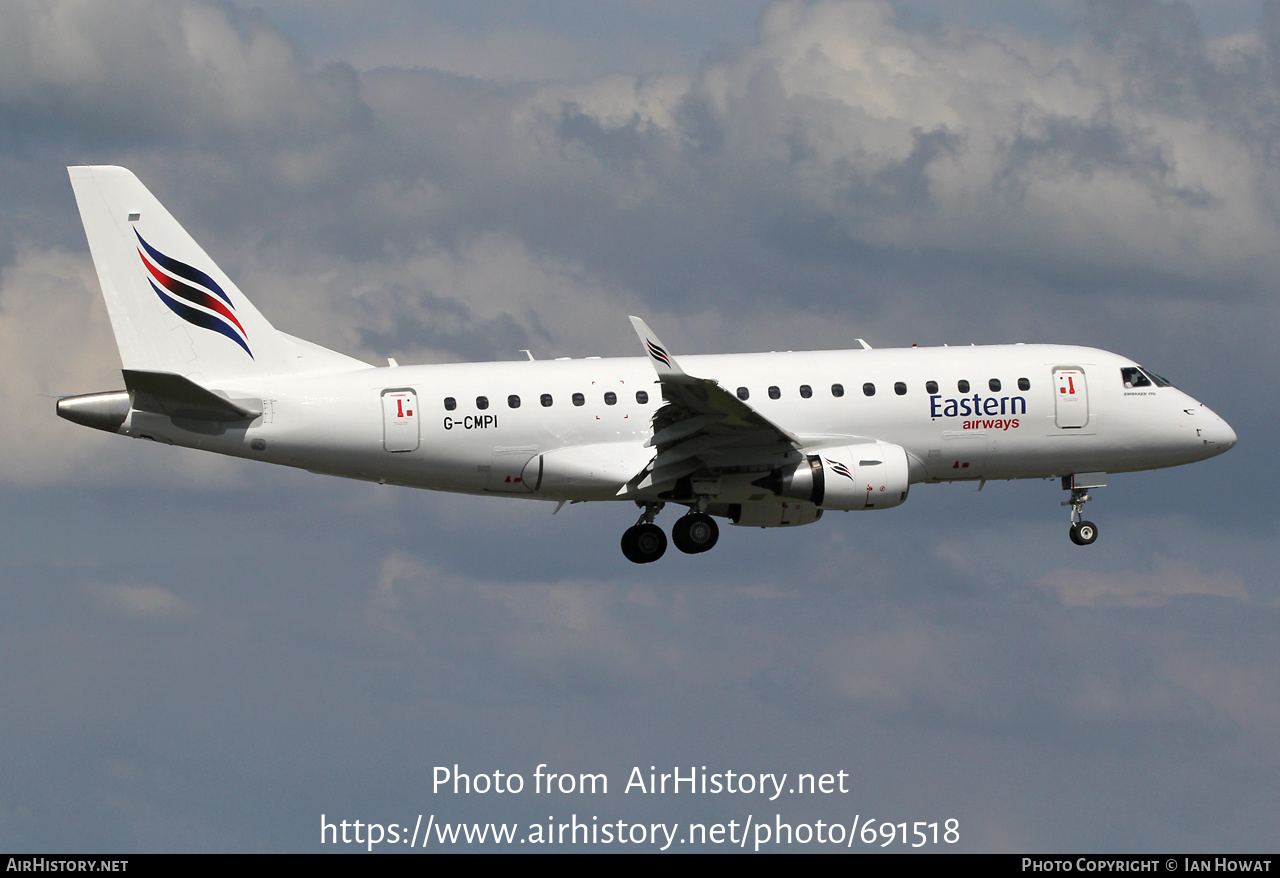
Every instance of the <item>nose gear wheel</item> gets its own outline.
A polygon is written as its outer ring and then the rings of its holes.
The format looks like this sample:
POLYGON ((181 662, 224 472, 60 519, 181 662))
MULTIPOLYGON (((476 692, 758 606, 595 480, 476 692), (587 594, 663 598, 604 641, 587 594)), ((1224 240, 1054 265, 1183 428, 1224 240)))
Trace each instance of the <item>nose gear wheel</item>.
POLYGON ((1098 536, 1098 526, 1090 521, 1083 520, 1082 515, 1083 505, 1091 499, 1087 489, 1083 488, 1071 488, 1071 495, 1069 501, 1064 501, 1062 505, 1071 507, 1069 537, 1073 543, 1079 546, 1087 546, 1095 542, 1098 536))
POLYGON ((1097 539, 1098 533, 1097 528, 1095 524, 1089 521, 1080 521, 1071 525, 1069 533, 1070 539, 1077 545, 1084 546, 1092 544, 1097 539))

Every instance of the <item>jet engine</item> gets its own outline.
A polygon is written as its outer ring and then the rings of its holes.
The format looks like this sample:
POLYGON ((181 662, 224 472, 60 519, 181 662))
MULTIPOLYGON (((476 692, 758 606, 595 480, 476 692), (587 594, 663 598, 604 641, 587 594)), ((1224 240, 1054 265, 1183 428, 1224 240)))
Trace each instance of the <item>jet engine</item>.
POLYGON ((822 509, 843 510, 881 509, 897 506, 905 502, 909 489, 909 466, 906 451, 900 446, 880 441, 870 441, 847 446, 806 449, 802 461, 790 467, 777 469, 752 484, 772 491, 781 497, 806 501, 822 509))

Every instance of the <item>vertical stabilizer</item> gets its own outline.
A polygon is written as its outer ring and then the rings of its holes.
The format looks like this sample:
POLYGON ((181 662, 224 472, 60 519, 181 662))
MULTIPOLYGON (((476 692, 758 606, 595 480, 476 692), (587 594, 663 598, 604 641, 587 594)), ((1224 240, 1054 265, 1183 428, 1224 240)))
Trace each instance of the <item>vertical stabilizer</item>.
POLYGON ((205 384, 261 375, 359 368, 368 365, 317 346, 301 342, 275 329, 141 182, 127 169, 109 166, 77 166, 68 170, 125 370, 196 375, 205 384))

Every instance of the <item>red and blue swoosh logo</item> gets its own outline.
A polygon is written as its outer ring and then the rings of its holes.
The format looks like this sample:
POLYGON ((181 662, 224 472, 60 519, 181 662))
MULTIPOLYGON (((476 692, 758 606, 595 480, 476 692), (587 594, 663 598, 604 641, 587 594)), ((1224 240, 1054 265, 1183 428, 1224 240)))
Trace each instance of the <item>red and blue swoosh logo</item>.
POLYGON ((652 357, 670 368, 671 366, 670 360, 666 351, 652 340, 646 339, 646 344, 649 352, 652 357))
POLYGON ((832 471, 853 481, 854 481, 854 477, 850 472, 847 466, 840 462, 827 458, 826 461, 829 465, 832 471))
POLYGON ((229 297, 207 273, 162 253, 150 245, 135 229, 140 246, 138 253, 149 275, 148 281, 163 303, 180 318, 191 324, 223 335, 235 342, 253 359, 246 332, 236 316, 234 306, 229 297))

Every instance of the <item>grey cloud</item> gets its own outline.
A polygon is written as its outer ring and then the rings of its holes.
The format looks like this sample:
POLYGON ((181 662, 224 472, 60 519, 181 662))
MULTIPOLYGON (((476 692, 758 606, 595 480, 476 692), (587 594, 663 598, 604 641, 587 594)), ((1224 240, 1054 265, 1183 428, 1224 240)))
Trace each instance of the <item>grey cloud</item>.
MULTIPOLYGON (((993 267, 1024 265, 1039 286, 1089 265, 1076 289, 1093 285, 1097 272, 1175 280, 1191 295, 1210 295, 1201 278, 1206 265, 1250 285, 1271 268, 1275 228, 1262 197, 1272 174, 1264 162, 1233 176, 1204 162, 1219 150, 1245 147, 1220 139, 1209 115, 1171 120, 1133 100, 1114 45, 1088 42, 1060 48, 1009 32, 977 38, 899 29, 886 6, 822 3, 775 9, 760 44, 707 62, 694 80, 614 77, 577 85, 504 86, 427 71, 362 73, 359 102, 322 146, 289 140, 249 160, 235 145, 208 145, 202 164, 162 170, 162 180, 185 180, 177 195, 232 236, 230 251, 289 248, 300 265, 315 246, 357 261, 375 279, 432 240, 452 249, 465 237, 495 230, 569 260, 659 307, 678 296, 699 304, 713 298, 772 308, 778 288, 805 288, 798 306, 880 310, 870 289, 849 290, 850 271, 872 279, 887 269, 925 298, 944 277, 972 276, 986 299, 1001 293, 985 276, 993 267), (789 242, 809 239, 821 228, 837 263, 823 267, 789 242)), ((324 118, 327 97, 305 90, 264 94, 264 105, 324 118)), ((296 59, 291 81, 304 84, 320 74, 296 59)), ((521 314, 515 323, 536 334, 521 314)))
MULTIPOLYGON (((282 328, 369 359, 503 357, 532 345, 541 354, 630 353, 624 311, 681 315, 672 342, 685 349, 730 350, 778 344, 764 326, 796 326, 795 347, 841 347, 857 334, 877 342, 1054 340, 1122 347, 1140 334, 1150 353, 1134 352, 1179 372, 1192 322, 1172 318, 1173 303, 1203 303, 1200 314, 1233 315, 1245 333, 1268 325, 1249 309, 1265 296, 1276 258, 1277 175, 1244 134, 1215 124, 1224 108, 1193 101, 1175 116, 1139 96, 1141 33, 1183 13, 1156 5, 1110 21, 1110 35, 1055 45, 1006 29, 977 34, 901 26, 886 5, 860 2, 776 5, 753 45, 708 56, 695 76, 615 76, 562 85, 496 83, 428 70, 355 72, 318 69, 259 17, 202 3, 154 6, 135 0, 125 11, 148 22, 137 37, 117 20, 102 28, 84 69, 125 64, 110 100, 129 101, 162 78, 161 100, 179 104, 194 130, 227 132, 176 148, 147 138, 92 159, 128 162, 282 328), (199 52, 178 38, 199 21, 207 44, 225 46, 228 70, 200 80, 199 52), (1110 312, 1098 333, 1058 315, 1068 300, 1110 312), (131 67, 143 38, 158 42, 144 75, 131 67)), ((85 127, 101 84, 50 42, 46 61, 12 79, 11 105, 51 89, 73 103, 60 124, 85 127)), ((61 170, 30 201, 56 200, 59 210, 32 208, 35 227, 6 216, 8 246, 56 226, 69 245, 83 248, 61 170)), ((1229 53, 1218 42, 1186 39, 1184 48, 1229 81, 1266 54, 1261 42, 1237 41, 1229 53)), ((72 35, 86 33, 104 13, 95 5, 67 3, 7 10, 29 32, 43 16, 60 15, 72 35)), ((1239 108, 1266 109, 1274 91, 1237 92, 1239 108)), ((26 160, 15 160, 5 175, 28 176, 26 160)))
MULTIPOLYGON (((712 52, 680 72, 556 83, 502 82, 432 70, 313 65, 287 35, 229 4, 14 4, 2 11, 0 182, 7 188, 0 304, 4 462, 0 464, 0 632, 6 657, 0 692, 14 719, 1 733, 0 839, 13 849, 300 849, 313 845, 318 811, 340 807, 385 821, 426 808, 434 763, 529 770, 540 761, 615 772, 664 760, 797 770, 850 767, 862 805, 907 819, 959 814, 967 849, 1246 849, 1275 835, 1275 468, 1266 456, 1276 314, 1275 3, 1262 30, 1225 39, 1198 36, 1180 7, 1096 7, 1094 25, 1050 41, 1009 28, 908 27, 883 3, 777 3, 751 44, 712 52), (677 351, 950 342, 1077 341, 1130 352, 1223 412, 1242 434, 1238 450, 1192 469, 1117 477, 1091 506, 1104 536, 1087 554, 1068 544, 1055 483, 916 488, 902 510, 828 517, 815 527, 767 533, 726 527, 717 552, 638 570, 618 560, 617 537, 635 510, 491 501, 356 484, 115 439, 58 421, 41 393, 118 388, 111 339, 61 163, 82 160, 128 163, 282 329, 364 357, 437 360, 632 353, 627 313, 642 312, 677 351)), ((737 819, 726 806, 617 799, 600 812, 737 819)), ((545 820, 545 801, 517 800, 510 819, 545 820)), ((455 803, 457 816, 508 817, 476 800, 455 803)), ((831 819, 827 801, 783 812, 831 819)))
POLYGON ((75 136, 80 143, 184 142, 200 146, 215 138, 299 141, 335 133, 359 115, 354 73, 337 66, 309 70, 293 45, 259 15, 224 4, 186 0, 178 4, 133 0, 105 5, 84 0, 17 0, 0 10, 0 109, 6 129, 27 139, 75 136))

